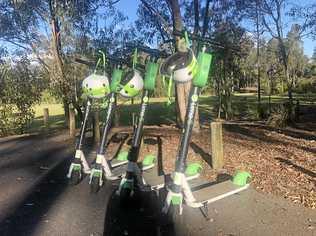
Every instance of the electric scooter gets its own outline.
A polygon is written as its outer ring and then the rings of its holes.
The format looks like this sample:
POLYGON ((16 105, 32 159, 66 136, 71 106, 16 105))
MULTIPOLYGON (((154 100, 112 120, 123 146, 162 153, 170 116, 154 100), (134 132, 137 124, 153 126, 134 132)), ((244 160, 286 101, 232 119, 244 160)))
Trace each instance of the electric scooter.
MULTIPOLYGON (((104 146, 107 138, 112 120, 113 115, 112 114, 115 107, 115 101, 114 94, 117 93, 124 97, 129 99, 137 96, 143 88, 144 84, 143 80, 141 76, 141 72, 136 68, 137 60, 137 50, 135 50, 133 58, 133 70, 122 78, 122 71, 118 69, 114 69, 112 79, 114 82, 115 86, 112 87, 112 92, 110 95, 110 97, 107 116, 105 125, 101 144, 97 155, 95 167, 92 169, 89 182, 91 187, 91 192, 97 192, 103 184, 103 179, 111 180, 115 180, 120 178, 125 172, 126 167, 121 165, 128 163, 127 158, 114 162, 110 162, 106 159, 104 146)), ((146 156, 143 161, 141 165, 141 170, 144 171, 149 169, 154 166, 154 158, 151 156, 146 156)), ((149 85, 145 80, 145 90, 149 85)), ((155 86, 153 84, 149 86, 155 86)))
MULTIPOLYGON (((202 88, 206 85, 212 60, 212 54, 206 52, 204 47, 203 51, 200 51, 196 60, 194 53, 188 46, 188 36, 185 32, 185 40, 180 40, 180 43, 186 43, 187 51, 177 52, 166 60, 161 67, 160 73, 172 76, 177 83, 192 81, 192 86, 190 91, 186 114, 183 131, 181 137, 175 165, 175 169, 173 173, 173 180, 170 185, 166 184, 167 194, 162 211, 165 214, 169 214, 173 217, 177 217, 182 214, 184 201, 187 206, 195 208, 200 208, 204 216, 208 218, 208 204, 214 202, 245 190, 249 187, 247 180, 251 175, 246 172, 239 172, 234 176, 233 181, 229 180, 221 183, 215 184, 210 183, 206 184, 204 183, 200 185, 194 183, 194 187, 185 177, 185 167, 192 130, 194 122, 194 118, 198 104, 199 95, 202 88)), ((191 38, 197 40, 204 42, 207 40, 190 34, 191 38)), ((179 32, 178 35, 183 37, 183 33, 179 32)))
POLYGON ((86 102, 84 115, 84 119, 81 124, 79 141, 77 142, 74 160, 72 162, 69 168, 67 176, 70 180, 70 183, 74 184, 78 184, 82 178, 83 174, 90 174, 91 170, 87 161, 84 153, 82 149, 88 119, 92 104, 95 100, 104 99, 108 95, 110 90, 108 77, 105 71, 105 55, 101 50, 100 52, 103 56, 104 59, 99 58, 95 67, 94 73, 89 76, 83 80, 82 84, 82 88, 83 94, 86 98, 86 102), (103 75, 98 75, 97 72, 98 67, 102 60, 103 60, 103 75))
MULTIPOLYGON (((151 168, 145 171, 141 171, 137 164, 137 162, 139 155, 143 131, 143 128, 146 116, 149 99, 149 94, 154 91, 155 86, 155 82, 159 68, 157 61, 158 58, 164 57, 167 55, 157 50, 141 46, 138 46, 139 49, 149 54, 149 59, 146 65, 146 69, 144 85, 144 89, 140 113, 136 129, 133 138, 133 142, 128 154, 128 163, 125 176, 121 180, 118 190, 116 192, 120 197, 122 201, 125 201, 134 195, 135 191, 149 191, 153 190, 157 191, 163 187, 164 187, 165 177, 164 175, 158 175, 158 170, 154 168, 153 162, 157 160, 156 156, 150 155, 146 156, 143 163, 150 159, 151 168)), ((186 167, 185 176, 188 181, 196 178, 200 175, 201 167, 195 163, 193 163, 186 167)))

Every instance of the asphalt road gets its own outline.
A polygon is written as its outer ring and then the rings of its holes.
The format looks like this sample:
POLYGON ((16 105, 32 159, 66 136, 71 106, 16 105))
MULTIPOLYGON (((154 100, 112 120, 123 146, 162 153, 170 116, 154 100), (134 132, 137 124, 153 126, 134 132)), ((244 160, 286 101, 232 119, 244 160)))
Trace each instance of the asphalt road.
POLYGON ((119 182, 107 182, 97 194, 90 193, 87 176, 82 182, 75 186, 70 185, 66 176, 73 153, 73 141, 67 139, 66 135, 62 134, 57 137, 47 138, 35 136, 29 136, 5 139, 0 139, 0 235, 129 235, 155 235, 168 234, 170 226, 166 225, 167 230, 160 227, 157 200, 154 193, 134 199, 129 205, 121 206, 115 192, 119 182))
POLYGON ((69 185, 66 176, 71 158, 73 154, 73 141, 68 139, 67 134, 60 134, 47 137, 39 136, 13 137, 0 140, 0 235, 65 235, 69 236, 120 235, 176 235, 175 229, 180 229, 180 235, 289 235, 316 235, 316 211, 293 205, 281 199, 263 195, 252 189, 217 202, 209 206, 209 221, 205 220, 199 210, 185 208, 183 218, 176 227, 160 214, 160 201, 153 192, 133 201, 128 205, 120 205, 118 198, 113 194, 119 182, 107 182, 103 188, 96 194, 90 193, 87 177, 79 184, 75 186, 69 185))

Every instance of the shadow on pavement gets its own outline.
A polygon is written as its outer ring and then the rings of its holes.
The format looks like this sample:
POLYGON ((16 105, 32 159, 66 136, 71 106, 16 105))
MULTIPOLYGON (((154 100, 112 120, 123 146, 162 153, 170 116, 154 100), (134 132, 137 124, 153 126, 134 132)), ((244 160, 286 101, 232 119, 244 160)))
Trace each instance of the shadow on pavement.
POLYGON ((165 216, 161 214, 161 200, 159 200, 155 192, 148 192, 140 194, 132 199, 130 199, 128 203, 121 203, 119 199, 114 190, 108 202, 105 219, 104 232, 103 236, 110 236, 133 235, 142 236, 175 235, 172 223, 166 220, 165 216))
POLYGON ((36 186, 32 189, 29 190, 29 194, 26 195, 25 198, 20 200, 20 204, 16 207, 14 211, 3 220, 0 223, 0 235, 11 235, 31 235, 40 221, 42 221, 44 216, 54 204, 55 201, 58 197, 64 190, 67 187, 65 174, 67 170, 69 165, 70 159, 65 158, 59 163, 57 167, 53 170, 36 186))

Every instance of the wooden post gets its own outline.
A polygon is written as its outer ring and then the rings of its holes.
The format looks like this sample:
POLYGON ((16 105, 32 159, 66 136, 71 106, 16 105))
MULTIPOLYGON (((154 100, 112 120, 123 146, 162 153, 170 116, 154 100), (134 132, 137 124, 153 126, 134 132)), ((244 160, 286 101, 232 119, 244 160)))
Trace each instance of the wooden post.
POLYGON ((49 128, 49 109, 48 108, 44 108, 43 111, 43 120, 45 128, 49 128))
POLYGON ((99 144, 100 142, 100 132, 99 115, 99 110, 97 110, 94 112, 93 127, 93 132, 94 142, 95 144, 99 144))
POLYGON ((76 128, 75 123, 76 125, 75 116, 75 111, 72 105, 69 105, 69 132, 70 136, 75 137, 76 133, 76 128))
POLYGON ((211 125, 211 135, 212 155, 212 168, 216 170, 218 170, 222 169, 224 165, 223 148, 222 126, 222 123, 220 122, 212 122, 211 125))

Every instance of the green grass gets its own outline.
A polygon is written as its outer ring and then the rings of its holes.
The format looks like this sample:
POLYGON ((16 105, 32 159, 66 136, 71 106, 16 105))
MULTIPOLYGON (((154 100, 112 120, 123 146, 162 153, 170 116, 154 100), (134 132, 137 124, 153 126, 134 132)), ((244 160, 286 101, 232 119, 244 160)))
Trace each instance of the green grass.
POLYGON ((55 130, 60 129, 64 127, 64 112, 63 105, 61 104, 41 104, 34 106, 35 114, 34 120, 30 123, 28 128, 28 132, 40 132, 44 130, 45 130, 45 128, 43 118, 43 112, 44 108, 48 108, 49 110, 49 129, 51 130, 55 130))
POLYGON ((35 118, 38 118, 43 117, 43 112, 44 108, 48 108, 49 110, 49 115, 52 116, 65 114, 64 113, 63 105, 61 104, 39 104, 34 107, 35 113, 35 118))
MULTIPOLYGON (((166 105, 167 98, 161 97, 163 98, 150 98, 150 104, 146 119, 146 124, 150 125, 167 124, 175 123, 175 108, 173 103, 169 106, 166 105)), ((30 125, 29 132, 32 132, 44 130, 43 117, 43 109, 48 107, 50 116, 49 121, 50 129, 59 129, 64 127, 64 112, 62 104, 41 104, 34 107, 35 111, 35 119, 30 125)), ((257 97, 255 93, 235 93, 233 96, 232 109, 233 107, 234 117, 242 119, 256 119, 257 113, 257 97)), ((218 98, 215 96, 201 96, 199 106, 200 117, 202 121, 208 122, 217 116, 217 110, 218 98)), ((133 106, 130 101, 119 101, 120 109, 120 119, 119 121, 121 125, 132 125, 132 114, 138 115, 140 99, 135 99, 133 106)), ((301 105, 313 104, 316 105, 316 94, 300 95, 295 94, 293 99, 299 99, 301 105)), ((272 96, 271 99, 272 107, 283 102, 287 101, 287 96, 272 96)), ((266 111, 268 108, 268 96, 262 96, 262 106, 266 111)), ((101 110, 101 120, 104 120, 105 110, 101 110)))

